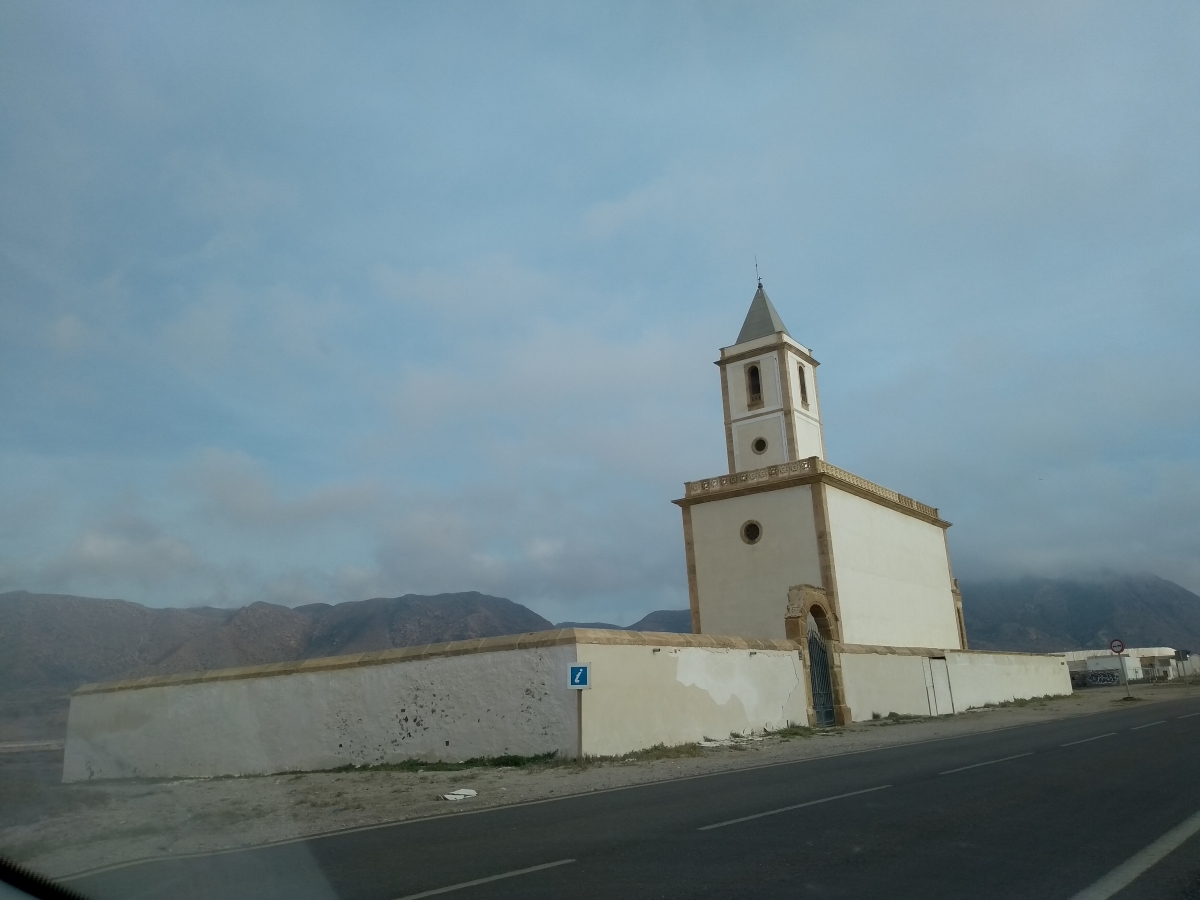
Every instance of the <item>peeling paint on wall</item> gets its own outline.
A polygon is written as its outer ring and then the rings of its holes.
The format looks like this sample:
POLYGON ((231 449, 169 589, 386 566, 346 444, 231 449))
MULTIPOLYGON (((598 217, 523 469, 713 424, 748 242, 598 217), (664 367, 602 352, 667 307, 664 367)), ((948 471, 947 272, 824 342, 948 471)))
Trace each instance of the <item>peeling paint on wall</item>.
POLYGON ((787 700, 800 684, 798 671, 792 679, 782 682, 765 682, 759 676, 755 678, 747 664, 745 652, 688 648, 680 651, 676 658, 676 681, 685 686, 694 686, 703 690, 719 705, 725 705, 734 697, 748 710, 766 707, 782 709, 787 700))

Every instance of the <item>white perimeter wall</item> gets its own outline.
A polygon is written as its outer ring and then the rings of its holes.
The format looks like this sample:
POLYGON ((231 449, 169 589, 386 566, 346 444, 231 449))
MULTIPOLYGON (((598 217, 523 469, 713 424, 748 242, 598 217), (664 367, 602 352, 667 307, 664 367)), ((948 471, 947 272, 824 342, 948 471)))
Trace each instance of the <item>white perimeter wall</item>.
POLYGON ((829 523, 844 643, 910 647, 959 648, 960 644, 951 587, 949 563, 943 528, 826 484, 829 523))
POLYGON ((821 584, 810 486, 803 485, 696 504, 691 507, 693 544, 695 554, 701 633, 716 635, 731 635, 763 639, 783 639, 788 587, 799 584, 821 584), (750 546, 741 539, 741 527, 748 520, 758 521, 763 528, 761 541, 750 546))
POLYGON ((847 705, 855 721, 872 719, 872 712, 884 716, 892 712, 904 715, 933 715, 924 675, 925 657, 843 653, 840 658, 847 705))
POLYGON ((675 745, 709 738, 724 739, 731 734, 787 727, 788 723, 807 724, 803 663, 797 651, 605 645, 578 645, 579 660, 592 663, 593 689, 582 691, 583 747, 586 755, 618 755, 658 744, 675 745))
POLYGON ((855 721, 871 719, 873 712, 883 716, 893 712, 912 715, 941 715, 1013 700, 1072 693, 1068 668, 1062 657, 1023 654, 947 651, 944 660, 925 656, 882 653, 841 653, 840 658, 847 703, 855 721))
POLYGON ((437 658, 352 668, 78 695, 71 697, 63 781, 103 778, 257 774, 392 762, 410 758, 453 760, 508 754, 533 755, 556 751, 572 757, 577 753, 576 697, 566 685, 567 665, 575 659, 575 644, 437 658))
POLYGON ((583 752, 588 755, 617 755, 659 744, 671 745, 806 722, 804 674, 798 651, 670 646, 679 636, 663 635, 664 645, 580 644, 508 650, 359 667, 75 695, 71 701, 63 780, 134 777, 184 777, 274 773, 396 762, 404 759, 453 760, 509 754, 534 755, 555 751, 572 758, 579 752, 580 693, 582 697, 583 752), (567 688, 567 667, 576 660, 592 663, 593 689, 580 692, 567 688))

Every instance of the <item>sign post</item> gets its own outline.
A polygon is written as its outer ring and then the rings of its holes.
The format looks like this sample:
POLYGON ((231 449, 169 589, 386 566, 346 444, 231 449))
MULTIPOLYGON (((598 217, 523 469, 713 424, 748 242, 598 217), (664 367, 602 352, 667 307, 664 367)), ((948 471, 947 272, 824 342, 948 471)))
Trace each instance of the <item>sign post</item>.
POLYGON ((1132 697, 1124 662, 1125 657, 1123 652, 1126 647, 1120 639, 1113 639, 1110 643, 1110 650, 1117 655, 1119 664, 1121 679, 1127 690, 1127 697, 1131 699, 1132 697))
POLYGON ((577 759, 583 760, 583 742, 582 691, 591 689, 590 663, 576 663, 569 664, 567 674, 568 688, 577 692, 577 734, 578 744, 577 759))

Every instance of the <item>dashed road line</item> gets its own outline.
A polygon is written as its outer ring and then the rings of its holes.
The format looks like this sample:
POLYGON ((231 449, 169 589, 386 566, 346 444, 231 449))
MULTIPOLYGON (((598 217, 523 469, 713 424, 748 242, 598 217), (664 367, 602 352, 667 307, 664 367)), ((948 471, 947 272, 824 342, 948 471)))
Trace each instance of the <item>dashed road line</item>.
POLYGON ((849 797, 870 793, 888 788, 893 785, 884 785, 866 789, 842 794, 771 810, 717 823, 698 828, 699 831, 705 831, 798 809, 849 797))
POLYGON ((1157 721, 1130 728, 1131 731, 1135 730, 1139 730, 1159 724, 1164 724, 1166 720, 1159 720, 1157 721))
POLYGON ((1196 812, 1179 825, 1169 831, 1093 884, 1075 895, 1070 900, 1106 900, 1117 893, 1195 834, 1200 830, 1200 812, 1196 812))
POLYGON ((1117 732, 1111 732, 1109 733, 1103 734, 1088 738, 1067 743, 1060 745, 1062 747, 1068 747, 1092 741, 1110 736, 1114 736, 1117 732))
POLYGON ((986 766, 1033 755, 1032 752, 1028 752, 1008 757, 978 763, 940 772, 939 775, 946 775, 984 766, 986 766))
POLYGON ((557 861, 538 865, 443 887, 403 896, 396 900, 414 900, 451 892, 474 886, 544 870, 572 863, 575 859, 565 859, 557 861))

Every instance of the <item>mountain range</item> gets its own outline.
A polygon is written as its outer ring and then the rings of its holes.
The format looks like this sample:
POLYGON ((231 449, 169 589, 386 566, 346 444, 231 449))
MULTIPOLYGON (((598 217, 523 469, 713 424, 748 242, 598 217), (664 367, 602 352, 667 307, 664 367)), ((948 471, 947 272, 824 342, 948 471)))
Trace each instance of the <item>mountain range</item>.
POLYGON ((1151 575, 1100 574, 1089 577, 1063 578, 1025 578, 979 582, 961 581, 965 622, 970 648, 1038 652, 1105 648, 1113 638, 1120 638, 1127 647, 1165 646, 1200 651, 1200 596, 1170 581, 1151 575))
MULTIPOLYGON (((67 693, 82 683, 279 662, 440 642, 546 630, 583 623, 553 623, 519 603, 475 592, 378 598, 337 604, 315 604, 291 608, 259 601, 238 609, 208 608, 150 608, 129 601, 16 591, 0 595, 0 694, 16 690, 67 693)), ((691 631, 688 611, 656 611, 631 626, 628 630, 691 631)), ((586 627, 621 628, 601 622, 586 627)))
POLYGON ((0 683, 6 688, 72 688, 86 682, 239 666, 377 650, 428 643, 552 629, 552 623, 518 603, 474 592, 430 596, 410 595, 336 604, 315 604, 293 608, 261 602, 237 609, 195 607, 186 609, 150 608, 126 601, 16 591, 0 595, 0 683))
POLYGON ((568 627, 590 628, 647 632, 692 633, 691 610, 658 610, 650 613, 631 626, 622 626, 601 622, 578 622, 570 621, 557 623, 555 627, 563 628, 568 627))
MULTIPOLYGON (((149 608, 129 601, 16 591, 0 595, 0 695, 16 691, 63 696, 81 683, 275 662, 574 626, 620 628, 609 623, 551 622, 519 603, 475 592, 404 596, 290 608, 258 601, 242 608, 149 608)), ((971 648, 1044 652, 1105 647, 1112 638, 1121 638, 1129 647, 1161 645, 1200 650, 1200 597, 1176 584, 1150 575, 1104 575, 1081 579, 1030 578, 962 583, 967 631, 971 648)), ((688 610, 658 610, 629 626, 628 630, 691 632, 688 610)))

